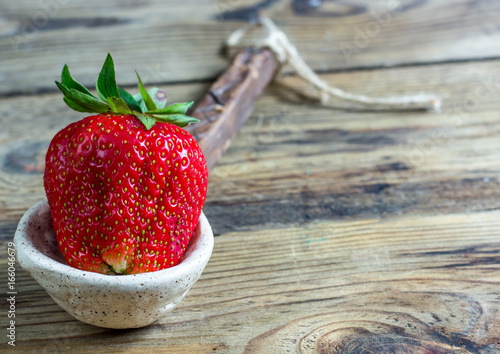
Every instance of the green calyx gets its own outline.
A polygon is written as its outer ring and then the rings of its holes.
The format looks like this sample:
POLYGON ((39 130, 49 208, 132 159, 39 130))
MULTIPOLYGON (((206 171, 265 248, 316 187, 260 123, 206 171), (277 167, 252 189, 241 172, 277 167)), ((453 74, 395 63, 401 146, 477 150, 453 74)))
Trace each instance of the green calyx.
POLYGON ((64 100, 69 107, 79 112, 100 113, 107 113, 123 115, 134 115, 142 122, 147 130, 151 129, 156 122, 165 122, 184 127, 191 123, 198 122, 198 119, 185 115, 185 112, 192 106, 193 102, 181 103, 177 103, 166 106, 167 101, 165 93, 157 88, 153 88, 148 91, 145 88, 139 75, 136 72, 139 82, 139 93, 134 96, 116 85, 115 72, 113 60, 109 53, 97 79, 96 86, 96 90, 99 98, 93 95, 82 85, 72 78, 67 65, 64 66, 61 76, 61 82, 56 81, 56 85, 60 89, 64 96, 64 100))

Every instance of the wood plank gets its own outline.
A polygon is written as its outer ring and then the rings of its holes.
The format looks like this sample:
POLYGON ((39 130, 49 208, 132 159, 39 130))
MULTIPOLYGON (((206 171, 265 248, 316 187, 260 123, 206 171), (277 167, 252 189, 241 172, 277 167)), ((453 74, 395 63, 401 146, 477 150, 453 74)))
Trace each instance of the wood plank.
POLYGON ((117 65, 119 84, 130 85, 136 82, 134 70, 140 71, 148 83, 167 83, 196 80, 213 80, 227 65, 227 59, 220 54, 221 45, 230 33, 260 12, 275 19, 297 46, 307 62, 317 71, 323 71, 403 65, 421 63, 491 58, 500 56, 499 42, 500 34, 496 29, 500 3, 493 1, 456 0, 416 1, 404 0, 392 3, 401 5, 388 9, 390 2, 385 0, 329 2, 311 2, 299 0, 291 2, 244 0, 217 0, 202 2, 187 0, 182 2, 153 0, 147 2, 82 0, 62 1, 21 0, 0 3, 0 95, 55 91, 53 81, 59 77, 63 63, 69 63, 75 77, 88 86, 93 84, 107 52, 112 52, 117 65))
MULTIPOLYGON (((53 85, 66 61, 78 79, 91 86, 107 52, 111 51, 118 66, 118 83, 130 86, 136 81, 133 70, 137 68, 148 84, 162 85, 172 101, 199 100, 229 61, 219 53, 221 43, 230 32, 263 12, 277 21, 324 80, 356 94, 385 95, 424 91, 445 97, 442 112, 372 112, 334 101, 327 106, 318 105, 317 94, 293 76, 276 80, 257 101, 255 110, 210 177, 206 213, 217 235, 213 256, 201 278, 174 312, 146 329, 114 331, 82 324, 63 311, 27 273, 16 265, 16 352, 141 353, 287 353, 375 352, 500 353, 500 204, 499 200, 500 68, 498 20, 500 2, 469 0, 409 0, 307 1, 246 0, 174 1, 20 0, 0 3, 0 247, 7 250, 22 212, 44 196, 42 179, 45 150, 51 137, 61 128, 83 116, 67 109, 53 85), (37 17, 42 21, 28 37, 24 31, 37 17), (399 11, 387 14, 390 3, 400 3, 399 11), (44 10, 50 14, 43 24, 44 10)), ((0 252, 0 267, 7 269, 7 252, 0 252)), ((10 303, 1 301, 0 308, 5 315, 10 303)), ((7 293, 6 281, 0 291, 7 293)))
MULTIPOLYGON (((167 317, 146 328, 135 330, 107 330, 83 324, 71 318, 21 269, 17 270, 16 346, 24 351, 51 352, 58 350, 88 353, 104 349, 110 353, 149 351, 168 353, 271 353, 298 352, 302 353, 331 352, 334 348, 339 352, 388 352, 415 352, 417 348, 440 353, 494 353, 500 351, 500 300, 498 296, 500 285, 500 211, 459 214, 363 220, 347 222, 314 222, 305 227, 291 227, 225 234, 217 238, 213 255, 203 275, 176 310, 167 317)), ((5 267, 6 261, 1 259, 0 266, 5 267)))
POLYGON ((353 92, 369 94, 394 94, 420 91, 435 92, 446 97, 442 113, 353 111, 345 108, 323 107, 313 102, 303 106, 303 98, 290 93, 290 88, 303 91, 301 84, 296 78, 288 78, 273 86, 258 103, 253 116, 212 174, 206 211, 219 232, 251 227, 265 227, 270 224, 286 224, 321 219, 369 218, 405 214, 426 214, 497 209, 500 205, 497 197, 499 188, 498 139, 499 121, 497 96, 500 89, 500 69, 498 62, 432 66, 419 68, 335 74, 322 76, 325 80, 353 92))
MULTIPOLYGON (((258 101, 253 114, 211 175, 205 212, 211 221, 216 234, 242 229, 246 230, 285 224, 306 223, 312 220, 335 220, 472 211, 496 209, 500 207, 498 196, 500 164, 498 136, 500 128, 498 93, 500 89, 500 61, 477 63, 450 64, 420 67, 332 74, 321 76, 326 80, 353 92, 373 95, 380 92, 389 94, 420 91, 434 92, 446 96, 442 113, 408 112, 368 112, 321 106, 294 93, 303 90, 303 85, 294 78, 283 79, 271 86, 258 101)), ((28 105, 23 97, 0 99, 3 128, 0 132, 0 214, 2 239, 9 239, 18 220, 27 208, 44 197, 42 178, 44 148, 57 131, 84 115, 68 110, 58 93, 34 96, 28 105)), ((183 101, 202 96, 210 85, 202 83, 165 86, 171 102, 183 101)))

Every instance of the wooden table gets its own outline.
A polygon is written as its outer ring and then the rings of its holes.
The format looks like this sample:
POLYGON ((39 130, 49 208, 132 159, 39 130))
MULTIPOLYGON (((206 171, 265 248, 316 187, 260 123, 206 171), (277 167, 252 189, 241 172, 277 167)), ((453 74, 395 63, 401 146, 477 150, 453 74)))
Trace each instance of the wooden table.
MULTIPOLYGON (((212 353, 500 353, 500 33, 499 28, 500 2, 463 0, 403 1, 265 1, 245 0, 177 1, 17 0, 0 4, 0 209, 1 267, 6 275, 8 242, 12 240, 19 219, 29 206, 45 197, 42 185, 44 150, 54 133, 83 115, 68 110, 54 84, 66 62, 77 79, 91 86, 108 50, 114 56, 121 85, 132 87, 136 68, 147 84, 163 87, 172 101, 199 99, 229 61, 219 53, 226 36, 260 11, 276 20, 298 48, 307 62, 328 82, 355 93, 377 95, 428 92, 444 96, 442 112, 376 112, 359 110, 334 101, 323 107, 310 97, 315 94, 293 76, 280 77, 262 94, 251 117, 211 175, 205 210, 216 235, 214 253, 205 271, 183 302, 167 317, 146 328, 120 331, 98 328, 78 322, 60 308, 26 272, 16 266, 16 348, 8 346, 4 330, 1 352, 212 353)), ((7 295, 2 296, 2 328, 9 326, 7 295)), ((3 277, 2 293, 7 294, 7 280, 3 277)))

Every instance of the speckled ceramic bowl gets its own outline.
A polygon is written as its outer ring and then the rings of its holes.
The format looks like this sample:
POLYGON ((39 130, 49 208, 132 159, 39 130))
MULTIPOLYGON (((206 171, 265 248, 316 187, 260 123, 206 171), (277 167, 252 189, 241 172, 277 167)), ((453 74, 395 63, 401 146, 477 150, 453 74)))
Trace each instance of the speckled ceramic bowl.
POLYGON ((205 216, 202 214, 192 239, 181 261, 177 266, 156 272, 133 275, 112 276, 79 270, 68 266, 58 247, 52 225, 50 211, 47 201, 43 201, 30 208, 20 221, 14 240, 19 264, 34 278, 61 307, 80 321, 97 326, 109 328, 136 328, 146 326, 163 317, 182 300, 192 285, 197 281, 210 258, 214 243, 212 230, 205 216))

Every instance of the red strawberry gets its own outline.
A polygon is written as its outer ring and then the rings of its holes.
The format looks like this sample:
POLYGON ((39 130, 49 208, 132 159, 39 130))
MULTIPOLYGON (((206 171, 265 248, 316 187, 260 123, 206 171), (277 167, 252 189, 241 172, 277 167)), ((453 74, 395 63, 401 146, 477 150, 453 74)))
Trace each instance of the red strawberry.
MULTIPOLYGON (((79 269, 108 274, 129 274, 160 270, 176 265, 184 253, 198 220, 205 201, 207 182, 207 169, 205 160, 200 148, 191 135, 179 127, 196 120, 183 114, 192 103, 173 104, 167 107, 159 100, 155 100, 144 88, 139 77, 141 96, 135 97, 116 87, 112 58, 108 55, 96 85, 101 101, 72 78, 66 66, 63 71, 61 83, 56 83, 65 96, 64 100, 71 107, 80 111, 100 113, 69 125, 57 134, 51 142, 46 159, 44 183, 52 215, 54 228, 60 249, 69 264, 79 269)), ((160 98, 162 93, 154 89, 149 92, 160 98)))

